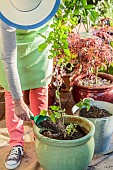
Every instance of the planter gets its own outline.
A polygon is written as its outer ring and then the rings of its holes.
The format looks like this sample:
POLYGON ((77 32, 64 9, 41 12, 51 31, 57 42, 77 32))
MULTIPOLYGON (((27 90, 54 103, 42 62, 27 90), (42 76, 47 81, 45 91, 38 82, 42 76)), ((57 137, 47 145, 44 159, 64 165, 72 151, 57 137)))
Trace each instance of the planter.
POLYGON ((92 87, 86 86, 75 84, 74 85, 72 91, 73 98, 75 103, 77 103, 81 100, 79 99, 89 98, 93 98, 95 100, 105 101, 108 102, 113 103, 113 75, 112 75, 105 73, 99 73, 99 77, 107 79, 111 81, 112 83, 112 84, 108 86, 104 86, 92 87))
POLYGON ((65 122, 68 123, 78 123, 87 133, 87 135, 79 139, 73 140, 59 140, 48 138, 40 134, 39 130, 35 125, 34 127, 34 131, 36 136, 36 140, 35 143, 37 156, 40 164, 44 170, 86 170, 89 164, 92 159, 94 151, 94 137, 93 139, 94 131, 94 125, 88 120, 84 118, 73 116, 69 116, 69 115, 65 117, 65 122))
MULTIPOLYGON (((109 116, 111 117, 97 118, 86 118, 89 120, 95 125, 95 132, 94 136, 95 144, 95 149, 94 153, 96 154, 100 154, 104 153, 109 149, 111 141, 113 130, 113 116, 109 116)), ((109 103, 110 102, 98 101, 91 101, 91 105, 94 105, 101 109, 104 109, 108 111, 112 114, 113 114, 113 104, 109 103)), ((72 111, 74 114, 77 109, 77 106, 74 106, 72 109, 72 111)))

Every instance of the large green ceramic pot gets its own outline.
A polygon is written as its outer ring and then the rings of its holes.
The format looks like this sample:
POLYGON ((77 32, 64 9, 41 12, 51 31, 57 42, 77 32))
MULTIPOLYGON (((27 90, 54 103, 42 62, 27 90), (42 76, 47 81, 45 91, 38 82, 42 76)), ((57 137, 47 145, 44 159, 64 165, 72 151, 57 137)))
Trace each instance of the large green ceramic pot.
POLYGON ((76 123, 80 125, 87 134, 87 135, 79 139, 71 140, 57 140, 48 138, 40 134, 40 130, 35 126, 34 127, 34 131, 36 135, 36 139, 35 143, 37 156, 40 164, 44 170, 86 170, 92 159, 94 152, 94 139, 93 135, 94 135, 95 128, 92 122, 84 118, 69 115, 65 117, 65 122, 68 123, 76 123))

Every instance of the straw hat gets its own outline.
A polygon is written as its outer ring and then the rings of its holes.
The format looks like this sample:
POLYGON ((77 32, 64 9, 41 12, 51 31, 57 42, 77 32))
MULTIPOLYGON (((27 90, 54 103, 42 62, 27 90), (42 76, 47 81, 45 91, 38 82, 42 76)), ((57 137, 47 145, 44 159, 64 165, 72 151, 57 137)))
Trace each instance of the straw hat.
POLYGON ((23 29, 33 29, 41 26, 51 19, 55 14, 57 11, 60 4, 60 0, 0 0, 0 19, 2 20, 9 25, 16 28, 23 29))

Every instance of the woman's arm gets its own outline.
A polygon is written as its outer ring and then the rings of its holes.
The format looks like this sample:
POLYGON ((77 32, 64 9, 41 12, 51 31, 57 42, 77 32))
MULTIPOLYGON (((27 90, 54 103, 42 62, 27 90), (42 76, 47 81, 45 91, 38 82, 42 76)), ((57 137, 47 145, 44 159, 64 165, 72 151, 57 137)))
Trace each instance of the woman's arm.
POLYGON ((6 75, 8 82, 9 87, 13 98, 16 99, 20 99, 22 97, 22 93, 19 77, 17 67, 17 55, 16 38, 16 32, 15 28, 13 28, 7 25, 3 22, 1 20, 1 45, 2 57, 4 64, 6 75))
POLYGON ((4 23, 5 22, 0 21, 1 31, 1 45, 2 57, 6 74, 7 79, 10 91, 14 100, 15 114, 20 118, 24 120, 29 120, 30 116, 29 114, 32 114, 28 107, 27 106, 24 102, 23 100, 22 93, 19 76, 17 66, 17 54, 16 37, 16 32, 15 28, 13 28, 4 23))

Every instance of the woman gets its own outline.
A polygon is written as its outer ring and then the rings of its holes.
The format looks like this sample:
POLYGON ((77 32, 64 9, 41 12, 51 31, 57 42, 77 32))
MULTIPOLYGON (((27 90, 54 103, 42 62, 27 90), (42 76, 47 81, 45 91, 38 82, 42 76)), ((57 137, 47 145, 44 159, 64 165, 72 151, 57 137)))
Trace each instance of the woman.
POLYGON ((48 84, 50 83, 50 79, 45 79, 52 71, 52 60, 48 59, 49 51, 49 47, 42 52, 38 52, 38 45, 44 42, 44 40, 40 34, 40 33, 45 36, 48 36, 49 32, 49 27, 50 23, 48 22, 53 16, 57 10, 60 3, 60 1, 52 0, 51 2, 47 0, 45 6, 45 0, 37 0, 27 1, 21 0, 7 0, 7 2, 0 0, 0 6, 1 10, 0 17, 1 18, 0 25, 1 29, 0 36, 1 45, 0 47, 1 51, 0 58, 0 84, 5 90, 6 119, 6 124, 10 137, 10 142, 11 149, 5 161, 6 168, 10 169, 14 169, 18 167, 21 161, 21 158, 23 154, 23 148, 24 144, 23 137, 24 132, 23 127, 23 121, 30 119, 30 114, 38 115, 42 109, 47 109, 48 103, 48 84), (22 91, 25 90, 30 90, 30 110, 24 102, 22 91), (44 11, 45 12, 41 15, 40 11, 44 11), (27 31, 21 29, 32 29, 27 31), (40 27, 37 29, 33 29, 33 28, 40 27), (17 30, 14 28, 19 28, 17 30), (40 81, 45 80, 46 81, 40 81))

